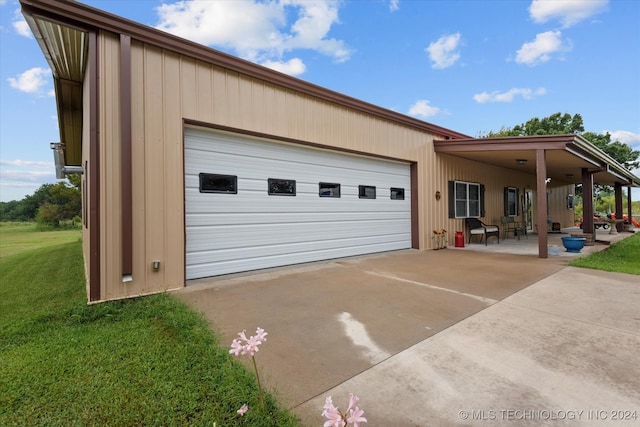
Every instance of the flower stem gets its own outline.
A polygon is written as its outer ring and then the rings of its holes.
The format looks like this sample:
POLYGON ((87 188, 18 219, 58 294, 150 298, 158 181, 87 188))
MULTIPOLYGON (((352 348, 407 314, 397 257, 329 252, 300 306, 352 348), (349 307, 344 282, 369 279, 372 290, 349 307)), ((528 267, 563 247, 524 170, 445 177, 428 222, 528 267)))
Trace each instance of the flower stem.
POLYGON ((257 365, 254 356, 252 356, 252 359, 254 367, 255 374, 258 386, 261 405, 264 409, 264 405, 263 394, 260 382, 257 365))

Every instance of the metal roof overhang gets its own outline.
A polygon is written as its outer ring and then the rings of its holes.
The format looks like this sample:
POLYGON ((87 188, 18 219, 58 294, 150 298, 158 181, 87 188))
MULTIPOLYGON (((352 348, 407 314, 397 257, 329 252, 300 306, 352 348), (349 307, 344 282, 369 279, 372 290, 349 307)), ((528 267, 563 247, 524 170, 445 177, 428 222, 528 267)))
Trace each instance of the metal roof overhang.
POLYGON ((551 179, 550 185, 578 184, 582 183, 582 169, 592 172, 595 184, 614 186, 616 183, 626 186, 640 187, 640 178, 635 176, 612 158, 579 135, 570 134, 566 135, 551 135, 495 138, 479 138, 440 140, 434 141, 434 152, 444 153, 463 158, 519 171, 536 176, 536 152, 541 149, 545 150, 547 177, 551 179))
POLYGON ((88 32, 77 28, 72 25, 60 23, 55 20, 31 12, 28 7, 23 7, 23 14, 43 53, 52 70, 57 107, 60 141, 64 146, 64 155, 65 165, 72 166, 80 166, 82 162, 83 84, 88 52, 88 32))

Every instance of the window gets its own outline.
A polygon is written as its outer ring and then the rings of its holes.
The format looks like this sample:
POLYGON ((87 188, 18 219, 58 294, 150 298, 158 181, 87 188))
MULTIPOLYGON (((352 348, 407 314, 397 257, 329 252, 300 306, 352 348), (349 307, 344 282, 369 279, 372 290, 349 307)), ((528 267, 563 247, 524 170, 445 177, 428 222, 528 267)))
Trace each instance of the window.
POLYGON ((205 173, 199 173, 199 189, 201 193, 210 193, 233 194, 237 194, 237 176, 205 173))
POLYGON ((376 197, 376 188, 375 186, 371 186, 359 185, 359 198, 364 199, 375 199, 376 197))
POLYGON ((296 180, 281 179, 277 179, 269 178, 268 181, 268 195, 289 196, 296 196, 296 180))
POLYGON ((404 194, 404 188, 393 188, 393 186, 390 190, 390 196, 392 200, 403 200, 405 199, 404 194))
POLYGON ((484 216, 483 207, 484 186, 480 184, 457 181, 449 181, 449 218, 455 218, 478 217, 484 216))
POLYGON ((340 198, 341 196, 341 188, 339 183, 327 183, 319 182, 319 197, 340 198))
POLYGON ((504 187, 504 216, 514 217, 518 216, 519 212, 518 205, 519 195, 519 191, 517 188, 509 187, 504 187))

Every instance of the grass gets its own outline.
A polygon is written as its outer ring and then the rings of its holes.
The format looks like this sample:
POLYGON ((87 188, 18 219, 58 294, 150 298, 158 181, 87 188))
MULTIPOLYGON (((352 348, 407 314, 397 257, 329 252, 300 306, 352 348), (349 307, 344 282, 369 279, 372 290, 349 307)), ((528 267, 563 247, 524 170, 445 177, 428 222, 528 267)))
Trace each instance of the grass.
POLYGON ((81 229, 76 229, 41 231, 37 230, 38 225, 34 222, 0 222, 0 259, 39 247, 55 245, 68 242, 77 241, 81 236, 81 229))
POLYGON ((222 347, 204 319, 167 294, 88 306, 86 302, 80 241, 26 250, 0 258, 0 426, 130 426, 134 425, 157 426, 300 426, 299 422, 288 412, 278 407, 273 395, 265 395, 265 408, 260 408, 258 391, 253 374, 229 355, 227 346, 222 347), (244 417, 239 417, 236 412, 244 402, 251 407, 244 417))
POLYGON ((636 234, 610 246, 610 247, 602 251, 593 253, 585 257, 577 258, 569 263, 571 266, 601 270, 613 272, 617 272, 640 275, 640 234, 636 234))

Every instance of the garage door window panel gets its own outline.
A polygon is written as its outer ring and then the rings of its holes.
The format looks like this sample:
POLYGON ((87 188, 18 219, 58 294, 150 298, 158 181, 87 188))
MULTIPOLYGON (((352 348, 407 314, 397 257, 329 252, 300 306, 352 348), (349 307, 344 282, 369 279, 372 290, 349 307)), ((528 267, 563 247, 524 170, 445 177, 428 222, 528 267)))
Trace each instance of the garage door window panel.
POLYGON ((296 181, 288 179, 280 179, 268 178, 268 194, 278 196, 296 196, 296 181))
POLYGON ((376 187, 374 186, 359 185, 359 198, 362 199, 376 199, 376 187))
POLYGON ((229 175, 206 173, 199 173, 199 189, 200 193, 236 194, 237 194, 237 176, 229 175))
POLYGON ((403 200, 405 199, 405 195, 404 188, 393 188, 393 186, 390 190, 390 195, 392 200, 403 200))
POLYGON ((341 198, 341 185, 338 183, 323 183, 322 181, 319 185, 319 197, 337 198, 341 198))

